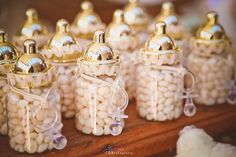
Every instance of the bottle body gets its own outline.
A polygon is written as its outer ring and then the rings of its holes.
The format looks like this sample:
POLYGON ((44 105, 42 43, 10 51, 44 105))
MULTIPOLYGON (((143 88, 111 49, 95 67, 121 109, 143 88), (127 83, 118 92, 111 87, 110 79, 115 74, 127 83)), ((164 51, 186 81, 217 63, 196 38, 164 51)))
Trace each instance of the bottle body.
POLYGON ((181 98, 179 97, 181 92, 180 87, 180 76, 178 71, 174 71, 166 69, 159 69, 152 65, 139 64, 137 70, 137 107, 140 116, 148 120, 157 121, 161 121, 172 120, 180 117, 183 109, 182 104, 183 102, 181 98))
POLYGON ((61 133, 62 125, 61 118, 60 95, 57 89, 56 85, 50 84, 41 87, 31 88, 19 88, 18 86, 22 87, 29 84, 34 83, 42 83, 52 79, 52 73, 47 74, 39 74, 36 76, 26 76, 22 77, 18 75, 13 74, 9 74, 10 86, 10 90, 7 97, 7 106, 8 128, 8 133, 10 140, 10 147, 16 151, 20 152, 35 153, 41 153, 47 150, 50 150, 54 148, 59 149, 64 148, 67 142, 65 138, 61 133))
POLYGON ((136 52, 137 51, 131 52, 124 51, 123 53, 118 53, 120 54, 121 64, 121 73, 124 79, 125 83, 125 87, 128 94, 130 100, 134 99, 136 94, 136 76, 135 78, 136 71, 136 67, 135 63, 137 62, 138 56, 136 52))
POLYGON ((195 43, 194 52, 189 55, 188 60, 188 67, 194 74, 196 78, 196 93, 199 95, 195 100, 196 103, 205 105, 210 106, 218 104, 221 104, 226 102, 228 97, 230 81, 231 83, 233 76, 233 62, 232 55, 226 52, 226 55, 222 55, 226 50, 223 45, 219 44, 219 46, 213 46, 215 45, 209 46, 207 47, 202 44, 199 44, 195 43), (201 53, 207 54, 207 56, 202 56, 201 53), (218 54, 216 54, 212 55, 213 52, 218 52, 218 54))
POLYGON ((80 73, 80 75, 77 79, 76 84, 76 117, 75 121, 76 123, 76 128, 86 134, 92 134, 97 136, 113 134, 111 135, 117 135, 121 133, 124 126, 124 121, 122 117, 121 117, 127 104, 123 107, 123 100, 123 95, 119 93, 124 91, 124 84, 122 78, 117 78, 115 74, 117 70, 117 66, 110 66, 104 65, 94 66, 96 65, 89 66, 85 65, 81 67, 85 73, 80 73), (90 76, 92 75, 86 75, 92 71, 92 73, 104 73, 107 75, 102 75, 95 77, 90 76))
POLYGON ((61 100, 61 109, 63 117, 67 118, 71 118, 74 117, 75 113, 75 85, 76 77, 74 71, 76 67, 75 65, 58 65, 54 67, 57 72, 58 78, 58 86, 60 94, 61 100))

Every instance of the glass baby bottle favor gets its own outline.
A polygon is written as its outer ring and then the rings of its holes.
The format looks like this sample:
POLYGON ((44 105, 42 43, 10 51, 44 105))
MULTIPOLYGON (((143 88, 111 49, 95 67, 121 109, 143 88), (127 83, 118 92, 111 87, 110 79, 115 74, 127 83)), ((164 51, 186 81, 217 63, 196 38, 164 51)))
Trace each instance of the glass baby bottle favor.
POLYGON ((75 83, 76 79, 75 70, 77 63, 77 59, 81 57, 83 53, 82 49, 78 43, 76 41, 74 37, 70 32, 69 24, 66 20, 62 19, 60 19, 57 23, 56 28, 56 32, 54 36, 50 39, 48 44, 42 51, 42 53, 50 64, 53 65, 56 71, 58 76, 57 80, 61 98, 61 102, 62 114, 65 118, 70 118, 74 116, 75 114, 75 83))
POLYGON ((111 135, 118 135, 122 132, 124 125, 124 118, 128 117, 123 114, 128 104, 128 96, 124 88, 124 83, 120 75, 120 62, 118 57, 113 51, 109 44, 105 42, 105 33, 100 30, 95 32, 93 41, 88 47, 84 54, 83 59, 80 60, 78 64, 79 68, 78 76, 76 84, 77 93, 76 98, 77 101, 76 106, 76 128, 86 134, 92 134, 97 136, 113 134, 111 135))
POLYGON ((194 85, 194 79, 193 75, 189 72, 180 64, 179 55, 180 53, 172 38, 167 35, 165 30, 167 25, 163 22, 158 22, 156 25, 156 29, 152 37, 145 43, 145 47, 140 50, 140 62, 137 68, 137 83, 136 87, 137 91, 137 95, 136 99, 137 103, 137 108, 141 117, 148 119, 146 120, 161 121, 172 120, 177 118, 181 116, 183 108, 183 98, 186 98, 184 109, 185 116, 192 116, 196 113, 196 108, 192 101, 194 85), (192 78, 192 87, 185 87, 184 82, 184 78, 188 76, 192 78))
POLYGON ((5 135, 7 134, 7 122, 6 103, 6 98, 9 87, 7 81, 7 74, 10 69, 11 68, 12 68, 19 54, 14 45, 8 41, 7 41, 6 37, 6 33, 2 30, 0 30, 0 134, 5 135))
POLYGON ((230 51, 230 42, 227 37, 225 33, 224 29, 218 22, 218 17, 217 13, 212 11, 207 14, 207 22, 203 26, 199 28, 195 36, 191 42, 192 53, 188 57, 188 68, 193 72, 196 77, 196 92, 200 96, 193 100, 198 104, 206 105, 208 106, 225 103, 229 95, 230 88, 229 85, 233 78, 233 68, 234 64, 232 55, 230 51))
POLYGON ((173 3, 169 2, 166 2, 162 4, 162 5, 160 14, 158 14, 153 23, 149 26, 149 30, 152 32, 153 31, 155 27, 155 23, 159 21, 159 22, 162 21, 166 23, 167 27, 167 29, 166 30, 168 35, 172 37, 175 41, 176 45, 182 50, 181 59, 181 60, 185 66, 186 62, 186 60, 189 53, 189 44, 188 40, 189 36, 189 33, 186 32, 186 30, 181 22, 181 21, 178 15, 176 14, 175 9, 173 3))
POLYGON ((22 48, 23 42, 27 39, 34 39, 37 43, 39 49, 41 49, 47 42, 50 37, 50 35, 46 27, 39 19, 36 10, 31 8, 26 11, 26 16, 27 18, 21 29, 19 31, 13 38, 13 42, 15 43, 16 47, 19 47, 19 49, 23 50, 23 46, 22 48))
POLYGON ((148 24, 150 20, 150 18, 146 11, 141 7, 138 1, 139 0, 129 0, 129 4, 126 5, 124 9, 124 16, 125 22, 131 26, 138 34, 139 40, 141 44, 144 44, 148 37, 148 31, 147 33, 148 24))
POLYGON ((77 39, 81 45, 83 49, 87 48, 88 44, 92 42, 93 36, 93 35, 96 30, 105 29, 105 25, 101 20, 101 19, 98 14, 97 15, 94 11, 94 8, 92 3, 88 1, 85 1, 81 3, 81 12, 79 12, 71 26, 71 31, 76 35, 77 39))
POLYGON ((138 58, 138 49, 139 41, 137 36, 134 31, 128 24, 124 22, 124 15, 122 10, 116 10, 114 13, 113 20, 108 27, 107 32, 107 42, 110 43, 113 49, 120 56, 121 64, 121 73, 124 78, 127 91, 130 99, 133 99, 135 95, 135 75, 136 67, 135 63, 137 62, 138 58))
POLYGON ((36 44, 34 40, 28 39, 24 42, 24 54, 18 58, 14 67, 8 74, 9 90, 7 100, 8 135, 10 140, 10 147, 16 151, 20 152, 35 153, 40 153, 54 148, 58 149, 62 149, 66 146, 67 142, 66 138, 60 133, 63 126, 61 121, 60 102, 60 95, 54 82, 55 78, 54 69, 50 65, 45 63, 43 56, 36 52, 36 44))

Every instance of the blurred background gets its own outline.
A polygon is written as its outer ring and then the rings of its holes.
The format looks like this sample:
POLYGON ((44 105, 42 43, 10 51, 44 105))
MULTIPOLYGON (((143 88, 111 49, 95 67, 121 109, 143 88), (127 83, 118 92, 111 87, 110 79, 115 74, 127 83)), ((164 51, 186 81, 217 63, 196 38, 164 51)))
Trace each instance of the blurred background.
MULTIPOLYGON (((10 38, 19 30, 22 24, 25 19, 25 9, 32 7, 38 11, 40 19, 48 24, 51 29, 54 29, 54 25, 58 19, 63 18, 71 22, 73 21, 76 15, 80 10, 80 5, 83 0, 0 0, 0 28, 2 28, 8 32, 10 38)), ((183 22, 187 27, 190 32, 194 32, 195 28, 202 23, 205 19, 205 13, 211 10, 216 10, 219 14, 220 21, 224 26, 227 33, 235 44, 236 38, 236 34, 234 30, 236 29, 236 11, 234 8, 236 5, 236 0, 171 0, 175 5, 177 12, 181 17, 183 22)), ((129 0, 91 0, 94 4, 96 12, 100 15, 103 21, 108 24, 111 20, 113 11, 118 8, 123 8, 128 1, 129 0)), ((139 0, 141 4, 145 7, 149 14, 154 17, 159 13, 160 9, 161 3, 167 0, 139 0)))

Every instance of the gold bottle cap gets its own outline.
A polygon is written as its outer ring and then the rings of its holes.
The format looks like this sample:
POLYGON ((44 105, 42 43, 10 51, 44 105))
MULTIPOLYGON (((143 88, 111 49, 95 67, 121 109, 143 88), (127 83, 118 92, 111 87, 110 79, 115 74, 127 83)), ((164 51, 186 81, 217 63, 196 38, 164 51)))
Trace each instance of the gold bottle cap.
MULTIPOLYGON (((56 27, 56 32, 54 36, 50 39, 47 48, 49 50, 51 50, 55 48, 59 52, 61 48, 62 50, 64 46, 74 46, 76 49, 81 47, 79 46, 74 37, 70 31, 70 26, 68 22, 64 19, 61 19, 57 22, 56 27)), ((63 53, 60 58, 55 55, 52 55, 52 57, 48 59, 55 61, 53 62, 69 62, 77 60, 82 54, 82 50, 80 49, 81 50, 67 49, 70 51, 76 51, 74 52, 64 52, 63 50, 63 53)))
MULTIPOLYGON (((156 22, 161 21, 165 22, 168 28, 169 27, 173 25, 176 26, 180 25, 180 21, 178 16, 175 11, 174 4, 170 2, 166 2, 162 4, 161 12, 160 13, 156 18, 156 22)), ((182 38, 184 34, 183 33, 185 32, 175 32, 175 33, 172 31, 167 31, 168 35, 169 35, 175 39, 180 39, 182 38)))
MULTIPOLYGON (((82 11, 77 15, 73 23, 73 26, 80 30, 87 29, 92 26, 97 27, 96 25, 103 25, 103 24, 100 17, 94 11, 93 5, 92 3, 88 1, 84 1, 83 3, 82 1, 81 7, 82 11)), ((76 35, 80 36, 79 37, 87 39, 92 39, 93 37, 94 32, 82 33, 82 32, 76 35)))
POLYGON ((205 41, 220 40, 227 40, 227 37, 225 33, 224 29, 218 22, 218 14, 216 12, 212 11, 207 14, 207 22, 201 27, 200 27, 196 33, 196 39, 205 40, 205 41))
POLYGON ((27 37, 31 37, 37 35, 44 35, 48 34, 48 32, 46 28, 46 26, 44 26, 38 18, 38 15, 35 9, 28 9, 26 12, 27 19, 20 31, 20 35, 27 36, 27 37))
POLYGON ((177 49, 174 42, 172 38, 166 34, 166 24, 163 22, 158 22, 155 27, 155 32, 151 38, 145 43, 145 50, 154 52, 166 50, 175 50, 177 49))
POLYGON ((36 53, 36 43, 35 41, 31 39, 28 39, 24 41, 24 54, 17 59, 16 62, 13 72, 17 74, 30 74, 35 73, 46 72, 49 68, 50 67, 46 64, 42 55, 38 53, 36 53))
POLYGON ((11 42, 7 41, 6 36, 6 35, 5 31, 1 30, 0 31, 0 64, 6 64, 10 63, 15 62, 15 61, 17 58, 19 54, 17 50, 13 44, 11 42))
POLYGON ((131 26, 138 32, 145 30, 148 24, 149 20, 149 19, 148 15, 143 8, 139 5, 138 0, 129 0, 129 4, 124 8, 124 14, 125 22, 131 26))
POLYGON ((108 43, 105 42, 105 32, 100 30, 97 30, 94 35, 93 40, 94 41, 90 44, 85 52, 83 61, 91 63, 102 64, 109 64, 114 63, 118 61, 118 58, 113 51, 111 47, 108 43))
MULTIPOLYGON (((118 10, 115 11, 113 16, 113 20, 110 24, 107 29, 107 37, 115 40, 120 40, 122 38, 129 38, 129 37, 133 38, 137 40, 137 36, 136 35, 130 26, 126 23, 125 23, 124 19, 124 15, 123 11, 118 9, 118 10)), ((134 44, 133 42, 132 44, 134 44)))

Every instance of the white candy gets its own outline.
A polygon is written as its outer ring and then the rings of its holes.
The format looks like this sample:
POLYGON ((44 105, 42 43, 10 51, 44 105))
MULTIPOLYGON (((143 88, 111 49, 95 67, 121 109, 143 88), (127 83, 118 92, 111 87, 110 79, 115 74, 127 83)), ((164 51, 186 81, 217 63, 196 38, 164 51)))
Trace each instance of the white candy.
MULTIPOLYGON (((77 99, 76 106, 76 128, 86 134, 92 134, 98 136, 111 134, 110 130, 110 126, 113 122, 112 118, 112 114, 114 114, 114 111, 111 104, 109 103, 109 99, 111 91, 110 92, 111 87, 106 85, 101 84, 96 82, 93 82, 82 77, 81 77, 77 79, 76 87, 76 91, 77 93, 75 96, 76 101, 77 99), (80 81, 78 84, 78 80, 80 81)), ((119 98, 114 100, 113 104, 121 104, 123 100, 119 98)), ((110 78, 111 77, 107 77, 103 79, 110 83, 114 83, 114 79, 110 78)), ((104 70, 109 71, 109 67, 105 66, 104 66, 98 70, 104 70)), ((94 70, 96 71, 96 67, 94 70)))
POLYGON ((139 111, 140 116, 146 118, 147 120, 162 121, 170 120, 178 118, 181 114, 182 110, 182 101, 181 99, 177 99, 177 94, 180 94, 180 91, 177 85, 178 84, 182 82, 179 82, 179 77, 178 72, 170 71, 166 70, 150 69, 147 68, 147 65, 139 65, 137 69, 137 107, 139 111), (145 74, 143 74, 143 71, 145 71, 145 74))
MULTIPOLYGON (((75 89, 76 82, 75 77, 75 73, 74 75, 73 71, 75 68, 75 66, 65 66, 61 65, 63 66, 55 66, 59 75, 58 81, 58 85, 60 90, 60 94, 62 102, 61 107, 62 105, 62 115, 66 118, 70 118, 74 117, 75 113, 75 97, 76 93, 81 93, 79 91, 77 92, 75 89)), ((77 83, 79 83, 78 80, 77 83)), ((81 89, 77 89, 79 90, 81 89)))
MULTIPOLYGON (((232 62, 232 58, 231 54, 225 56, 231 61, 227 61, 226 58, 220 58, 223 56, 219 56, 208 58, 199 56, 193 53, 189 55, 188 60, 188 69, 193 72, 196 78, 196 87, 195 92, 199 95, 195 100, 196 103, 205 105, 209 106, 219 104, 226 102, 228 95, 229 88, 228 90, 227 88, 227 84, 228 86, 233 76, 232 71, 233 66, 232 62)), ((212 51, 218 51, 211 47, 207 50, 212 51)))
MULTIPOLYGON (((25 96, 21 96, 11 90, 8 94, 9 100, 7 104, 8 114, 8 119, 9 133, 8 135, 10 139, 10 146, 15 150, 21 152, 36 153, 36 152, 40 153, 46 151, 46 150, 55 147, 51 144, 49 146, 48 143, 52 142, 52 138, 47 137, 47 131, 45 134, 39 133, 51 126, 55 119, 55 111, 58 117, 57 125, 61 123, 60 112, 59 99, 57 99, 57 92, 53 91, 50 92, 48 97, 49 101, 46 107, 41 101, 42 100, 29 99, 25 96), (42 104, 43 108, 39 108, 42 104), (26 113, 28 109, 29 113, 26 113), (41 128, 44 126, 46 128, 41 128)), ((28 92, 35 93, 40 93, 45 96, 49 89, 43 88, 45 89, 36 89, 28 92)), ((55 133, 61 133, 61 128, 53 128, 55 133)))

